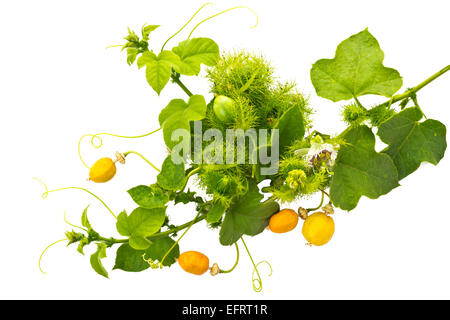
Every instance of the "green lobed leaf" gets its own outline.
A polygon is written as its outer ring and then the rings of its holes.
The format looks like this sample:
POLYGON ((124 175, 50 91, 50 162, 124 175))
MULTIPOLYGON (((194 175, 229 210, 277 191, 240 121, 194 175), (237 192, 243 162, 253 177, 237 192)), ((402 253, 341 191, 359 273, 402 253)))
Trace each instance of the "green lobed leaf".
MULTIPOLYGON (((151 258, 152 260, 156 260, 161 261, 164 256, 169 249, 176 243, 172 238, 168 237, 162 237, 164 238, 159 238, 153 241, 151 246, 146 250, 146 258, 151 258)), ((177 244, 167 256, 163 262, 163 266, 170 266, 175 263, 177 258, 179 257, 180 253, 179 245, 177 244)))
POLYGON ((270 217, 281 209, 280 208, 279 204, 273 200, 269 200, 261 203, 263 196, 259 191, 258 187, 254 181, 250 179, 248 192, 243 196, 233 201, 224 218, 220 232, 220 243, 223 245, 231 245, 237 241, 244 234, 252 236, 259 234, 268 226, 270 217))
MULTIPOLYGON (((163 237, 153 241, 149 248, 145 250, 135 250, 128 244, 122 244, 117 251, 115 263, 113 269, 118 269, 129 272, 139 272, 148 269, 150 266, 143 258, 160 261, 169 249, 174 245, 175 241, 169 237, 163 237)), ((180 254, 179 245, 177 244, 168 255, 165 259, 163 263, 164 266, 170 266, 177 261, 176 260, 180 254)))
POLYGON ((277 124, 274 129, 279 129, 279 150, 281 156, 294 141, 303 139, 305 132, 305 127, 304 123, 303 114, 299 107, 300 106, 293 106, 284 113, 280 118, 277 124))
POLYGON ((207 38, 193 38, 180 42, 178 46, 173 48, 172 51, 180 57, 180 63, 173 68, 179 73, 186 75, 198 75, 200 71, 200 65, 204 64, 208 66, 214 66, 220 58, 219 46, 211 39, 207 38))
POLYGON ((146 77, 149 84, 157 93, 159 95, 162 90, 168 82, 171 76, 172 69, 179 65, 180 61, 179 57, 171 51, 163 50, 157 57, 152 51, 148 51, 144 52, 138 60, 137 64, 139 68, 146 66, 146 77))
POLYGON ((393 159, 398 171, 400 180, 407 176, 416 170, 424 160, 435 165, 443 158, 447 146, 446 141, 446 129, 445 125, 436 120, 429 119, 419 123, 423 116, 422 112, 419 108, 413 107, 405 109, 392 117, 379 126, 378 134, 383 142, 389 145, 383 152, 387 154, 393 159))
POLYGON ((149 34, 155 30, 159 27, 161 26, 159 25, 144 25, 142 29, 142 36, 144 41, 147 41, 149 38, 149 34))
POLYGON ((145 254, 146 250, 136 250, 132 248, 129 244, 125 243, 118 248, 116 255, 115 264, 112 270, 118 269, 129 272, 138 272, 146 270, 150 267, 148 263, 143 259, 143 255, 145 254))
POLYGON ((169 196, 162 188, 155 184, 154 185, 148 186, 142 185, 134 187, 127 191, 130 195, 136 204, 143 208, 150 209, 157 208, 161 208, 165 206, 169 200, 169 196))
POLYGON ((171 149, 180 142, 178 141, 172 141, 172 134, 175 130, 180 129, 186 130, 186 134, 190 134, 190 122, 201 120, 206 117, 206 103, 204 97, 200 95, 194 95, 189 98, 187 103, 181 99, 177 99, 171 100, 167 106, 160 112, 159 118, 159 122, 163 130, 164 141, 169 149, 171 149))
POLYGON ((374 148, 375 146, 375 137, 370 128, 366 126, 351 127, 340 136, 348 143, 341 147, 337 156, 330 188, 330 196, 334 205, 344 210, 350 210, 354 209, 363 195, 373 199, 375 199, 382 195, 386 194, 399 185, 398 182, 398 173, 393 161, 389 156, 383 153, 377 153, 374 148))
POLYGON ((125 211, 119 214, 116 225, 118 231, 121 235, 129 237, 129 243, 131 247, 137 250, 143 250, 149 247, 151 242, 145 238, 160 230, 165 220, 165 208, 161 208, 147 209, 138 207, 128 216, 125 211))
POLYGON ((172 161, 172 156, 169 154, 164 161, 162 165, 161 171, 157 177, 157 181, 160 186, 165 189, 175 191, 180 190, 185 184, 185 174, 184 163, 176 164, 172 161))
POLYGON ((108 273, 104 267, 101 261, 101 259, 105 258, 106 256, 106 244, 102 242, 101 243, 97 243, 97 251, 93 254, 91 255, 90 259, 90 263, 93 269, 99 274, 107 278, 109 278, 108 273))
POLYGON ((334 59, 322 59, 318 61, 312 66, 311 73, 311 77, 312 83, 318 95, 333 101, 347 100, 356 97, 369 94, 380 95, 390 97, 402 87, 402 79, 398 71, 383 66, 384 53, 380 48, 378 41, 366 29, 361 32, 350 37, 342 42, 338 45, 334 59))

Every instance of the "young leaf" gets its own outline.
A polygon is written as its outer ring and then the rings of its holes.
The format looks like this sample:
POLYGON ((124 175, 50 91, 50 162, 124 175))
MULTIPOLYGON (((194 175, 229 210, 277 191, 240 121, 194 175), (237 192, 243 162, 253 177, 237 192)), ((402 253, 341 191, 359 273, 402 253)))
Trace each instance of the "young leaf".
POLYGON ((116 225, 118 231, 121 235, 129 237, 129 243, 131 247, 137 250, 144 250, 150 246, 151 242, 145 238, 160 230, 165 220, 165 208, 161 208, 147 209, 138 207, 129 216, 124 212, 119 214, 116 225))
POLYGON ((412 173, 420 166, 421 162, 426 161, 436 165, 443 158, 446 148, 446 127, 440 121, 429 119, 421 123, 417 122, 422 119, 422 113, 419 108, 414 107, 405 109, 380 125, 378 133, 383 142, 389 145, 383 152, 391 156, 398 170, 400 180, 412 173))
POLYGON ((150 186, 141 185, 128 190, 128 192, 137 205, 143 208, 150 209, 157 208, 161 208, 165 206, 169 200, 169 195, 157 185, 155 184, 150 186))
POLYGON ((84 251, 83 251, 85 246, 89 244, 89 242, 88 238, 84 238, 80 240, 77 247, 77 251, 81 254, 84 255, 84 251))
POLYGON ((164 161, 161 170, 162 171, 158 174, 157 179, 158 185, 167 190, 175 191, 179 190, 184 186, 185 182, 185 176, 184 163, 176 164, 172 161, 172 156, 168 155, 164 161))
POLYGON ((136 59, 137 56, 139 52, 139 49, 130 47, 128 48, 127 49, 127 63, 128 65, 132 65, 136 59))
POLYGON ((198 202, 201 198, 196 196, 196 192, 192 191, 192 193, 188 188, 188 191, 186 192, 180 192, 176 193, 175 197, 174 202, 175 205, 179 203, 187 204, 191 202, 198 202))
POLYGON ((163 130, 164 141, 169 149, 171 149, 180 142, 178 141, 172 141, 172 133, 178 129, 183 129, 188 135, 190 132, 190 121, 195 121, 202 120, 206 115, 206 103, 204 97, 200 95, 194 95, 189 98, 187 104, 184 100, 178 99, 171 100, 167 106, 160 112, 159 118, 159 122, 163 130))
POLYGON ((347 100, 356 97, 369 94, 380 95, 390 97, 402 87, 402 79, 398 71, 383 66, 384 54, 375 38, 366 29, 361 32, 350 37, 342 42, 338 45, 334 59, 321 59, 314 64, 311 70, 311 77, 312 83, 318 95, 333 101, 347 100))
POLYGON ((93 269, 99 274, 107 278, 109 278, 108 273, 102 264, 101 259, 105 258, 106 256, 106 244, 102 242, 101 243, 97 243, 97 251, 93 254, 91 255, 90 259, 90 263, 93 269))
POLYGON ((206 38, 193 38, 180 42, 178 46, 173 48, 172 51, 179 56, 181 61, 179 65, 174 66, 175 71, 181 74, 188 75, 198 75, 200 71, 200 65, 204 64, 208 66, 214 66, 220 57, 219 47, 212 39, 206 38))
POLYGON ((273 200, 269 200, 265 202, 260 202, 263 198, 259 191, 258 187, 254 181, 250 179, 248 192, 243 196, 234 201, 231 206, 227 211, 220 232, 220 243, 223 245, 230 245, 236 242, 244 234, 252 236, 259 234, 268 226, 270 217, 280 209, 279 204, 273 200))
POLYGON ((388 155, 375 152, 375 137, 370 129, 366 126, 361 126, 348 129, 341 137, 345 140, 347 144, 341 147, 338 153, 334 170, 334 174, 331 181, 330 190, 331 199, 334 205, 344 210, 351 210, 355 208, 362 195, 375 199, 382 195, 386 194, 399 185, 398 182, 398 173, 393 161, 388 155))
POLYGON ((142 36, 144 41, 147 41, 149 38, 149 34, 153 31, 159 27, 159 25, 145 25, 147 26, 143 26, 142 31, 142 36))
POLYGON ((89 204, 84 210, 82 214, 81 221, 82 226, 86 227, 89 230, 93 229, 92 228, 88 219, 87 215, 87 211, 89 207, 89 204))
POLYGON ((147 80, 150 85, 157 93, 159 95, 162 90, 168 82, 170 78, 172 69, 179 65, 180 62, 179 57, 170 51, 164 50, 157 57, 153 52, 149 51, 144 52, 137 62, 139 68, 146 66, 146 76, 147 80))
POLYGON ((274 129, 279 129, 279 151, 281 156, 286 150, 295 140, 299 140, 303 139, 305 133, 305 129, 303 117, 303 113, 298 106, 293 106, 284 113, 279 120, 274 129))

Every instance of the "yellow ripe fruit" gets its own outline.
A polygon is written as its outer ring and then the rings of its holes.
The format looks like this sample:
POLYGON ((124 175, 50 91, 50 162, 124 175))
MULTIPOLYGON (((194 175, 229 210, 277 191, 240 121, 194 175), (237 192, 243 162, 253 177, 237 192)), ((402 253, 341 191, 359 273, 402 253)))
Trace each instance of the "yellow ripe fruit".
POLYGON ((196 275, 200 275, 206 272, 209 268, 209 260, 207 256, 199 252, 195 251, 187 251, 183 253, 178 257, 178 262, 182 269, 188 272, 196 275))
POLYGON ((108 181, 112 179, 114 176, 116 172, 116 168, 115 164, 113 160, 105 157, 98 160, 90 169, 89 176, 90 180, 91 180, 97 183, 103 183, 108 181))
POLYGON ((317 212, 307 217, 303 225, 302 233, 305 238, 309 243, 314 245, 319 246, 323 245, 330 241, 333 235, 335 230, 335 226, 334 221, 331 217, 322 212, 317 212))
POLYGON ((283 233, 288 232, 292 230, 297 226, 298 222, 298 214, 294 210, 290 209, 283 209, 271 217, 269 223, 269 227, 272 232, 277 233, 283 233))

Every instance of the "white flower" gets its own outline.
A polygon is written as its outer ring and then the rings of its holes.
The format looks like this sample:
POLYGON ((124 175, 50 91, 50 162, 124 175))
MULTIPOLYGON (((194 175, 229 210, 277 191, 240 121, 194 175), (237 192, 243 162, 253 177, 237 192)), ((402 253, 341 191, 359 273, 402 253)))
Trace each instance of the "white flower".
POLYGON ((307 162, 309 166, 315 166, 323 164, 328 167, 332 167, 334 164, 338 153, 339 145, 333 145, 328 143, 324 143, 322 139, 316 139, 316 138, 311 141, 311 148, 299 149, 295 151, 295 154, 303 157, 307 162))

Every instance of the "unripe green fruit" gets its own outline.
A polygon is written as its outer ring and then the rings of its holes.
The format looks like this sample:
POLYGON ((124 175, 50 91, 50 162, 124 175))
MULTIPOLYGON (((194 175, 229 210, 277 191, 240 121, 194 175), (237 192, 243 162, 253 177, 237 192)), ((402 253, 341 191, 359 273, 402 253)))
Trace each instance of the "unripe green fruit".
POLYGON ((220 95, 214 98, 213 110, 218 119, 225 123, 231 122, 233 120, 234 116, 233 117, 235 106, 235 101, 225 96, 220 95))

